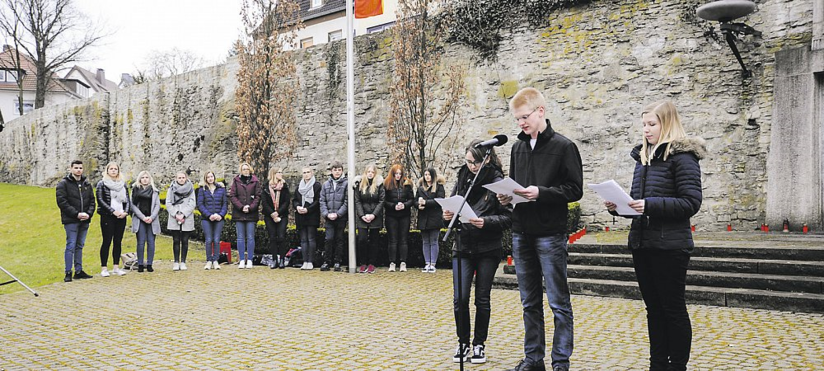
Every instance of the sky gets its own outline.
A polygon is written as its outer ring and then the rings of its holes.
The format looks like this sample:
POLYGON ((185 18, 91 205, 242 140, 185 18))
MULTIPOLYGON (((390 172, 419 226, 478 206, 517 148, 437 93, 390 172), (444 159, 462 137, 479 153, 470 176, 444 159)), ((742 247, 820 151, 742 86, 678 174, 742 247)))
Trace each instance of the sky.
POLYGON ((75 64, 94 72, 99 68, 104 69, 108 80, 119 84, 121 73, 132 73, 136 71, 136 66, 144 66, 146 57, 154 50, 163 51, 176 47, 183 50, 188 50, 204 59, 204 66, 214 65, 224 61, 233 43, 241 33, 242 27, 240 16, 241 0, 74 0, 75 7, 93 21, 103 23, 105 28, 110 35, 88 53, 88 59, 75 64))

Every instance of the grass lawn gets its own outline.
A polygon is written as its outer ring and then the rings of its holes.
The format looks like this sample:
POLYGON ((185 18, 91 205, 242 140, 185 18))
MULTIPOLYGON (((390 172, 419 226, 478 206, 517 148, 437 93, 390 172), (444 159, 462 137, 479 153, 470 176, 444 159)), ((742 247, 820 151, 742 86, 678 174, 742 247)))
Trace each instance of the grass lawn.
MULTIPOLYGON (((0 183, 0 252, 0 265, 30 287, 35 287, 62 281, 64 274, 65 233, 62 226, 53 188, 44 188, 0 183)), ((83 252, 83 270, 101 280, 98 274, 101 270, 99 252, 102 239, 99 223, 99 215, 95 214, 91 223, 83 252)), ((157 236, 155 260, 171 261, 173 257, 171 237, 157 236)), ((124 235, 122 253, 136 251, 136 237, 130 230, 131 222, 130 217, 124 235)), ((190 241, 189 259, 203 260, 203 245, 190 241)), ((26 289, 17 283, 0 286, 0 294, 24 290, 26 289)), ((0 283, 12 279, 0 270, 0 283)), ((110 256, 109 268, 112 262, 110 256)))

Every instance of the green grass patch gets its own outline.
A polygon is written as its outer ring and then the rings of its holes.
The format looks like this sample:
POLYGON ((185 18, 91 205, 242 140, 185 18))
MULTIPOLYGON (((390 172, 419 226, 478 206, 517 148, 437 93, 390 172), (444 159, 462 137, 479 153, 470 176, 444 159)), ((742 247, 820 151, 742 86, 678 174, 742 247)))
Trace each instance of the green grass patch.
MULTIPOLYGON (((55 189, 0 183, 0 252, 0 265, 32 288, 56 282, 62 282, 64 269, 65 234, 56 202, 55 189)), ((102 238, 99 223, 99 215, 95 214, 91 223, 83 252, 83 267, 88 274, 96 274, 100 272, 100 259, 99 255, 102 238)), ((173 256, 171 238, 159 237, 156 241, 156 260, 170 261, 173 256)), ((127 230, 124 235, 122 253, 136 251, 136 236, 130 231, 131 219, 127 223, 127 230)), ((14 283, 0 286, 0 294, 25 290, 20 284, 14 283)), ((190 244, 189 257, 196 257, 196 245, 190 244)), ((0 270, 0 283, 12 279, 0 270)), ((93 279, 104 279, 98 275, 93 279)), ((112 263, 110 256, 109 263, 110 268, 112 263)))

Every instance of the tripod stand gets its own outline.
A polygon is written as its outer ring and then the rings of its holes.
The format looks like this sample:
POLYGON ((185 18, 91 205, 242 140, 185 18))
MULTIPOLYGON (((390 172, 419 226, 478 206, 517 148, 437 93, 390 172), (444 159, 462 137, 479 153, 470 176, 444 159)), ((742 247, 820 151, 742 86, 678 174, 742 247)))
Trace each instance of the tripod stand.
POLYGON ((10 281, 0 283, 0 286, 13 283, 16 282, 20 284, 29 291, 34 294, 35 298, 39 296, 39 294, 17 278, 1 266, 0 265, 0 270, 1 270, 7 275, 13 279, 10 281))
MULTIPOLYGON (((442 241, 446 243, 454 227, 457 232, 456 239, 457 273, 453 269, 453 274, 457 274, 456 288, 459 302, 463 296, 462 289, 462 258, 461 233, 462 223, 455 224, 460 218, 460 214, 477 179, 485 167, 486 162, 491 152, 492 147, 486 147, 486 151, 480 167, 468 187, 463 197, 463 201, 451 220, 444 237, 442 241)), ((460 370, 464 371, 464 349, 460 347, 460 370)), ((456 321, 460 327, 463 324, 461 310, 458 309, 456 321)), ((462 342, 459 347, 463 346, 462 342)))

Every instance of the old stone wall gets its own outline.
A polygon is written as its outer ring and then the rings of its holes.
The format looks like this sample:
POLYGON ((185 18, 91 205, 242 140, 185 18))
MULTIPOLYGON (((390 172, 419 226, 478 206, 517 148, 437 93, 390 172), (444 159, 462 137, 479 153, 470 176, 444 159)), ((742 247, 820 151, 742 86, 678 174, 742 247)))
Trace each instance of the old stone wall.
MULTIPOLYGON (((546 92, 548 113, 555 129, 578 143, 583 158, 586 184, 613 178, 628 189, 633 167, 628 151, 641 140, 640 111, 647 103, 668 98, 677 104, 688 134, 706 138, 710 156, 702 161, 704 204, 693 222, 701 229, 723 230, 729 222, 737 229, 751 229, 764 220, 767 178, 766 161, 770 147, 776 51, 807 45, 811 42, 813 0, 757 0, 758 11, 742 20, 763 33, 761 37, 746 36, 737 44, 753 76, 746 79, 715 24, 696 19, 695 9, 703 0, 608 0, 551 13, 547 27, 533 29, 513 19, 513 29, 506 32, 496 62, 479 62, 473 50, 461 45, 446 44, 443 65, 465 66, 466 92, 457 125, 440 160, 449 180, 463 159, 461 148, 471 139, 507 133, 512 141, 518 130, 507 110, 507 101, 520 87, 533 86, 546 92)), ((146 168, 166 184, 177 170, 193 169, 198 176, 208 168, 224 178, 235 174, 237 163, 233 100, 238 66, 232 59, 225 64, 118 91, 111 95, 43 109, 10 123, 0 137, 0 181, 49 186, 64 174, 68 163, 76 157, 90 161, 95 182, 106 161, 118 161, 129 175, 146 168)), ((294 177, 304 164, 323 169, 333 159, 346 160, 345 67, 344 43, 338 41, 297 52, 301 94, 297 111, 299 146, 293 157, 281 164, 294 177)), ((355 105, 358 171, 369 161, 387 168, 386 132, 393 67, 390 32, 357 37, 356 43, 355 105)), ((594 193, 586 191, 582 201, 584 222, 597 227, 613 222, 594 193)), ((508 169, 510 143, 497 149, 508 169)))

